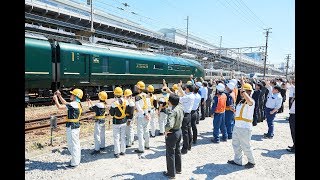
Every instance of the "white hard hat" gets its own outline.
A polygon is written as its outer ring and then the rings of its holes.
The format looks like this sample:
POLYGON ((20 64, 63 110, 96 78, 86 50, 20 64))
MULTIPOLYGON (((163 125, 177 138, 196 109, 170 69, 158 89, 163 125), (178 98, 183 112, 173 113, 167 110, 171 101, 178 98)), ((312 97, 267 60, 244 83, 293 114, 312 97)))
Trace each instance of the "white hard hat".
POLYGON ((237 85, 238 81, 235 79, 232 79, 228 82, 234 83, 232 84, 237 85))
POLYGON ((223 92, 225 89, 225 85, 221 83, 219 83, 216 87, 217 90, 221 92, 223 92))
POLYGON ((202 85, 202 83, 200 82, 196 82, 195 85, 199 87, 203 86, 202 85))
POLYGON ((232 90, 234 89, 235 85, 233 82, 229 82, 227 85, 228 88, 232 90))

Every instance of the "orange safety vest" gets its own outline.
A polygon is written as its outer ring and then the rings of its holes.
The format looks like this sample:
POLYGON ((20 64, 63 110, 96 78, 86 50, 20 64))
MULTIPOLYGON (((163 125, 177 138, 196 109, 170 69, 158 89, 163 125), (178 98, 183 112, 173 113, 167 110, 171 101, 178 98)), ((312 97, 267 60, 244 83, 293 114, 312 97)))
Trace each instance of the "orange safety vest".
POLYGON ((221 113, 225 112, 226 108, 226 104, 227 96, 224 94, 220 94, 222 95, 217 95, 218 99, 218 103, 216 108, 215 113, 221 113))

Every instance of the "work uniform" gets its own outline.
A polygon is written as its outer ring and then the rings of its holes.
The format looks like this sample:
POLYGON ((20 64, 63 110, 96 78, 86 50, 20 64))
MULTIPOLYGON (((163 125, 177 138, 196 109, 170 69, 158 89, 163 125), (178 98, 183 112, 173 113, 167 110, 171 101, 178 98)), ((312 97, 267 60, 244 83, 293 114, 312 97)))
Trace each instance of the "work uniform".
POLYGON ((233 132, 232 144, 235 155, 234 156, 234 162, 240 165, 242 165, 242 150, 248 159, 248 162, 255 164, 252 148, 250 144, 250 143, 252 132, 253 113, 254 113, 255 102, 253 100, 253 105, 251 105, 251 106, 246 103, 244 99, 238 103, 236 107, 235 120, 235 124, 233 132))
POLYGON ((147 119, 146 116, 148 113, 148 108, 149 110, 146 94, 142 92, 135 97, 135 104, 137 111, 137 132, 139 144, 139 146, 138 150, 144 152, 145 148, 149 148, 149 139, 150 137, 148 128, 150 120, 147 119))
POLYGON ((210 108, 212 107, 211 103, 212 105, 212 97, 213 97, 212 95, 213 91, 213 87, 207 87, 208 90, 206 103, 205 112, 206 117, 210 117, 210 108))
POLYGON ((201 96, 197 93, 194 93, 194 101, 191 112, 191 120, 192 136, 192 140, 195 144, 197 141, 197 127, 196 125, 197 119, 199 115, 197 110, 198 110, 201 100, 201 96))
POLYGON ((207 87, 202 86, 201 88, 200 86, 199 92, 200 90, 201 99, 201 103, 200 105, 201 109, 200 107, 201 111, 201 116, 200 120, 204 120, 205 118, 205 107, 206 103, 205 103, 208 97, 207 98, 208 94, 208 90, 207 87))
POLYGON ((126 109, 127 109, 129 105, 128 101, 123 98, 115 98, 115 100, 111 105, 110 111, 110 115, 113 116, 113 127, 114 147, 114 154, 117 155, 121 152, 121 153, 125 153, 126 147, 126 124, 127 120, 126 115, 126 109))
POLYGON ((191 112, 194 102, 195 97, 192 91, 187 93, 183 92, 184 96, 180 97, 179 103, 183 106, 182 107, 184 113, 184 117, 182 123, 182 128, 181 126, 183 141, 183 146, 181 150, 181 151, 183 154, 187 153, 187 150, 191 150, 192 135, 191 132, 191 112))
POLYGON ((149 112, 151 117, 150 122, 151 136, 155 137, 156 127, 156 120, 158 119, 157 117, 156 110, 158 106, 157 99, 157 97, 156 96, 152 94, 152 96, 147 98, 147 101, 151 102, 150 103, 148 111, 149 112))
POLYGON ((127 122, 130 122, 130 125, 127 125, 126 128, 126 146, 130 146, 129 147, 133 144, 134 138, 133 121, 134 118, 133 118, 135 103, 131 98, 126 101, 128 101, 128 105, 129 105, 126 109, 126 114, 127 122))
POLYGON ((219 92, 214 96, 213 101, 214 101, 211 112, 214 112, 213 125, 214 126, 213 135, 214 139, 213 140, 214 143, 218 143, 220 142, 219 133, 219 128, 222 134, 222 140, 225 141, 227 140, 227 132, 225 124, 225 113, 227 96, 223 93, 219 93, 219 92))
POLYGON ((294 97, 290 100, 292 100, 292 106, 291 106, 289 114, 290 114, 289 119, 290 129, 293 142, 292 150, 293 149, 295 149, 295 99, 294 97))
POLYGON ((261 90, 259 89, 260 90, 255 90, 253 94, 252 95, 253 100, 254 98, 255 104, 253 119, 253 126, 256 126, 258 122, 259 119, 261 119, 260 114, 261 114, 260 111, 259 107, 260 103, 259 98, 260 98, 261 90))
POLYGON ((169 94, 167 93, 162 95, 164 96, 160 98, 159 99, 159 107, 161 103, 166 108, 161 109, 159 115, 159 126, 160 134, 163 134, 165 129, 166 128, 164 128, 167 121, 167 115, 166 110, 168 106, 168 104, 169 94))
POLYGON ((226 93, 227 100, 226 101, 225 118, 225 124, 227 132, 228 138, 228 139, 232 139, 232 134, 234 126, 234 117, 235 107, 234 103, 236 99, 235 96, 235 95, 233 91, 229 93, 226 93))
POLYGON ((265 113, 267 120, 268 128, 268 132, 266 136, 269 137, 273 137, 274 135, 274 124, 273 122, 277 113, 277 112, 270 114, 271 111, 275 109, 279 109, 281 107, 282 101, 282 97, 280 93, 281 92, 279 92, 275 94, 272 93, 272 88, 274 88, 270 86, 269 89, 268 87, 269 93, 267 99, 265 113))
POLYGON ((72 101, 71 103, 67 104, 66 103, 67 111, 67 120, 66 127, 67 141, 68 149, 72 157, 70 163, 71 166, 76 166, 80 164, 81 156, 81 151, 79 135, 80 129, 80 124, 79 120, 82 112, 82 107, 80 103, 81 102, 72 101))
POLYGON ((182 122, 184 117, 184 113, 182 108, 180 104, 176 105, 178 106, 173 106, 171 111, 170 111, 168 116, 168 120, 165 126, 165 132, 171 132, 167 134, 167 136, 165 140, 166 144, 166 156, 167 172, 169 176, 174 177, 176 172, 181 172, 181 158, 180 143, 182 134, 181 130, 182 122))
POLYGON ((287 83, 287 87, 289 91, 289 110, 291 108, 293 100, 292 102, 292 100, 295 95, 295 86, 296 85, 287 83))
POLYGON ((94 135, 95 151, 99 151, 101 147, 102 148, 105 148, 105 118, 106 108, 103 102, 98 102, 100 103, 97 103, 93 106, 89 108, 90 110, 95 112, 96 114, 94 118, 95 122, 94 131, 94 135))

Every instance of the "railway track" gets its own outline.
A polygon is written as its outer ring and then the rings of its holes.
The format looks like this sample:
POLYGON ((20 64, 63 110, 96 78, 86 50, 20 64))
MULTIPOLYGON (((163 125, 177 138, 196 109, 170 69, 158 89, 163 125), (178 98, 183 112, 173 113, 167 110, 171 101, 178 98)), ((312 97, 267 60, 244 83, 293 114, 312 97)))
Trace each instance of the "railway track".
MULTIPOLYGON (((42 118, 27 120, 25 122, 25 133, 28 132, 35 130, 41 129, 45 128, 50 127, 50 117, 45 117, 47 118, 42 118)), ((80 119, 80 121, 86 120, 90 120, 94 115, 95 113, 91 111, 87 111, 83 112, 82 116, 80 119)), ((65 117, 68 115, 60 115, 55 117, 57 117, 57 125, 64 124, 66 123, 65 117)))

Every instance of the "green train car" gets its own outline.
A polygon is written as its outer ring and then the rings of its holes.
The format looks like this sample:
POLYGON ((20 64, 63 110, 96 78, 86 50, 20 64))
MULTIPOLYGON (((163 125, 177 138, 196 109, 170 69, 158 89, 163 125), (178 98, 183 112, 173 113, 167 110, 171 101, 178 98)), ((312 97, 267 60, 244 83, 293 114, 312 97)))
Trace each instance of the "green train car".
POLYGON ((165 79, 170 85, 177 83, 181 80, 185 82, 188 80, 191 74, 195 77, 204 77, 204 70, 198 61, 177 57, 168 56, 147 52, 143 52, 127 49, 97 45, 83 45, 38 39, 30 38, 25 38, 25 80, 26 102, 30 102, 41 99, 51 98, 53 92, 57 89, 65 90, 66 94, 68 90, 75 87, 83 89, 85 93, 92 97, 96 95, 101 89, 111 91, 118 85, 132 89, 138 80, 143 80, 147 85, 152 84, 158 90, 162 85, 162 79, 165 79))

